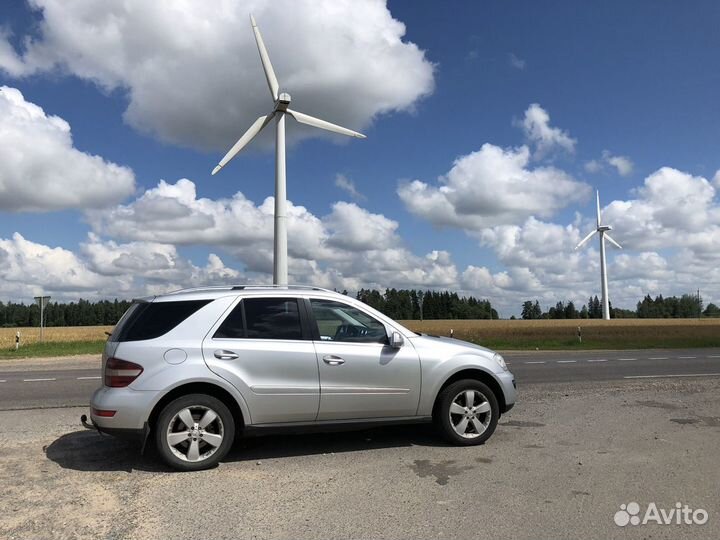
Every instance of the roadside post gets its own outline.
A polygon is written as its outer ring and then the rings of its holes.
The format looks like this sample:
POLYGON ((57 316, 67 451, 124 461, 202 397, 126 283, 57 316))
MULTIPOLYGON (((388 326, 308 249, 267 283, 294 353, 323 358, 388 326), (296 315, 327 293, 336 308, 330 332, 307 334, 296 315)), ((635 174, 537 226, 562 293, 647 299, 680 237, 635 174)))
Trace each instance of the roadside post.
POLYGON ((19 348, 20 341, 21 337, 21 334, 19 330, 16 332, 15 339, 15 350, 18 350, 19 348))

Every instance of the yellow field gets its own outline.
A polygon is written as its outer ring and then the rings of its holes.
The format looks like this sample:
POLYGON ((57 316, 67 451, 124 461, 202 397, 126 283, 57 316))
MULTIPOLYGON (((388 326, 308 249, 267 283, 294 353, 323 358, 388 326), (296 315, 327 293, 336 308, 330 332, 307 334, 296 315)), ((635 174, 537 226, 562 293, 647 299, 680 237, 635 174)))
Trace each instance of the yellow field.
POLYGON ((720 346, 720 319, 616 319, 608 321, 595 319, 573 320, 464 320, 402 321, 404 325, 415 331, 448 337, 452 328, 456 338, 496 347, 509 348, 550 347, 628 348, 695 347, 720 346), (581 326, 582 346, 577 337, 577 326, 581 326))
MULTIPOLYGON (((44 338, 46 342, 58 342, 91 341, 103 340, 108 337, 104 332, 112 330, 113 326, 86 326, 82 327, 50 327, 44 329, 44 338)), ((38 342, 40 337, 40 329, 37 327, 23 327, 21 328, 0 328, 0 348, 4 349, 9 347, 14 346, 16 332, 19 330, 21 334, 21 344, 29 344, 38 342)))
MULTIPOLYGON (((493 347, 506 348, 552 348, 579 347, 586 348, 705 347, 709 346, 720 347, 720 319, 617 319, 609 321, 588 319, 586 320, 456 320, 400 321, 403 325, 415 331, 436 335, 449 336, 450 329, 454 329, 454 337, 493 347), (577 338, 577 326, 582 328, 582 345, 577 338)), ((87 327, 51 327, 45 329, 45 341, 50 343, 106 340, 106 331, 111 331, 113 326, 91 326, 87 327)), ((0 349, 5 349, 13 346, 17 328, 0 328, 0 349)), ((20 328, 22 345, 39 342, 39 328, 20 328)))

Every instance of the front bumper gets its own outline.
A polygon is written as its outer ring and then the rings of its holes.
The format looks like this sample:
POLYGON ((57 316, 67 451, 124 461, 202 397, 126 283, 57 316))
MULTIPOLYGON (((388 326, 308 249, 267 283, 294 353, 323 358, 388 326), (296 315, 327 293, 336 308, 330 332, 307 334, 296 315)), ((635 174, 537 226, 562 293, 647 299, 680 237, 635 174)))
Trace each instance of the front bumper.
POLYGON ((504 396, 505 407, 502 413, 505 413, 512 409, 515 404, 517 396, 516 384, 514 375, 509 371, 503 371, 502 373, 496 374, 498 382, 500 383, 504 396))

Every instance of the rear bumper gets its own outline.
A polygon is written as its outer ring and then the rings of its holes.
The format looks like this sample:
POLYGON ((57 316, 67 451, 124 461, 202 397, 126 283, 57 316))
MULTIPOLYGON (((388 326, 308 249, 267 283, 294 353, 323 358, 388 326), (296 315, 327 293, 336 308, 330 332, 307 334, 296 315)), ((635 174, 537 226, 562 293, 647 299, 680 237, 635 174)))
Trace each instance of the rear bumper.
POLYGON ((91 413, 90 417, 94 426, 101 432, 118 436, 132 436, 136 433, 143 435, 145 431, 145 427, 158 394, 154 391, 139 391, 128 388, 115 388, 101 387, 95 391, 90 401, 91 413), (95 410, 108 411, 116 411, 112 417, 95 415, 95 410))

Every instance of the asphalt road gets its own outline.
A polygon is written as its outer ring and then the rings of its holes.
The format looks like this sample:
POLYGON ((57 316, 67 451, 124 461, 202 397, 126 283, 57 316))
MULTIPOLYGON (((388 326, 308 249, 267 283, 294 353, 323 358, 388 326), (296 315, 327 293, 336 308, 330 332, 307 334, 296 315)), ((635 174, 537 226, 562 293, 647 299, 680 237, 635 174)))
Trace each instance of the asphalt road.
MULTIPOLYGON (((565 383, 620 380, 693 377, 697 378, 720 377, 720 349, 597 351, 568 352, 564 351, 536 351, 505 353, 505 357, 516 378, 521 392, 523 386, 540 383, 565 383)), ((86 406, 94 389, 101 384, 98 362, 91 360, 82 363, 59 360, 54 365, 47 362, 40 366, 29 361, 15 361, 10 368, 0 362, 0 410, 53 407, 86 406), (23 369, 23 362, 29 363, 27 369, 23 369)))

